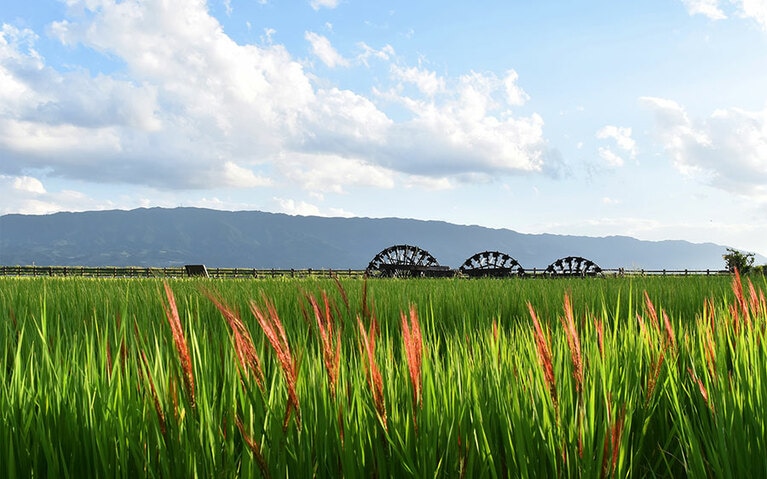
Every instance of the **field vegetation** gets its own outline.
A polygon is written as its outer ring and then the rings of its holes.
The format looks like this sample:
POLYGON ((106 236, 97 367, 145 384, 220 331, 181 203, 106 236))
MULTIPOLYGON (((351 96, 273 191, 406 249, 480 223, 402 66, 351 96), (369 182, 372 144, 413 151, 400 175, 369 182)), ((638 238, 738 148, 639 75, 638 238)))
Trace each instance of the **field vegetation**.
POLYGON ((0 476, 9 477, 759 477, 767 474, 767 355, 764 280, 735 277, 687 277, 559 279, 277 280, 6 278, 0 280, 0 476))

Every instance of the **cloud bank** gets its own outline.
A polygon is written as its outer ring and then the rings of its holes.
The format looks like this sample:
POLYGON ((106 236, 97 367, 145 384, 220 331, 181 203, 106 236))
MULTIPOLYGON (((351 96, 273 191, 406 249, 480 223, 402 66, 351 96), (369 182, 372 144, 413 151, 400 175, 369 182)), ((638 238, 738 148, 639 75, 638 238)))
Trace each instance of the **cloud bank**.
MULTIPOLYGON (((368 61, 390 62, 390 84, 367 95, 319 82, 305 59, 297 58, 283 46, 270 43, 240 45, 231 39, 201 0, 158 1, 67 0, 68 16, 50 25, 47 33, 66 47, 104 56, 120 67, 116 71, 101 73, 52 66, 36 48, 39 38, 35 32, 3 24, 0 34, 0 155, 6 159, 0 166, 0 174, 22 177, 40 174, 100 183, 127 183, 167 189, 255 188, 293 183, 312 191, 338 191, 357 185, 390 188, 397 180, 409 185, 431 178, 436 185, 452 179, 553 172, 543 132, 544 121, 540 115, 520 116, 514 111, 529 99, 513 70, 501 77, 475 71, 453 78, 439 76, 435 72, 398 63, 394 50, 388 45, 378 50, 362 45, 363 53, 354 65, 334 49, 329 39, 310 31, 304 35, 310 51, 325 67, 364 67, 368 61)), ((313 1, 312 8, 336 8, 338 1, 313 1)))
POLYGON ((654 113, 657 136, 677 170, 689 176, 703 179, 713 186, 731 192, 767 201, 767 107, 760 111, 748 111, 736 108, 716 110, 704 119, 691 119, 681 104, 671 100, 653 97, 644 97, 639 102, 654 113))

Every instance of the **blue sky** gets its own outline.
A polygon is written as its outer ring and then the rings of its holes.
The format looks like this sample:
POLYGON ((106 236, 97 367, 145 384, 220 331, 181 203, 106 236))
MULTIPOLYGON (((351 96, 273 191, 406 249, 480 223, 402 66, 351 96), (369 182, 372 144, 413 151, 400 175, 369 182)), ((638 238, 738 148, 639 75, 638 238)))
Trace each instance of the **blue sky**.
POLYGON ((676 239, 717 243, 767 255, 767 4, 764 0, 516 1, 477 2, 314 0, 5 0, 0 15, 0 214, 187 206, 329 216, 406 217, 511 229, 522 232, 599 236, 626 235, 649 240, 676 239))

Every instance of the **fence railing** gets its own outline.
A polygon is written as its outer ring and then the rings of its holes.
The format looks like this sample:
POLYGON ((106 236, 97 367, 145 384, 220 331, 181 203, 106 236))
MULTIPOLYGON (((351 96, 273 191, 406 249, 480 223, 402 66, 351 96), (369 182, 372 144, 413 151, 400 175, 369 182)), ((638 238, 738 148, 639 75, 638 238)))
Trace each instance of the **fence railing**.
MULTIPOLYGON (((43 277, 47 276, 64 277, 120 278, 160 278, 187 277, 186 267, 103 267, 73 266, 34 266, 0 266, 0 276, 43 277)), ((247 279, 319 277, 336 277, 362 278, 366 270, 346 269, 270 269, 248 268, 207 268, 208 275, 214 278, 247 279)), ((727 275, 730 271, 711 269, 630 269, 619 268, 602 270, 602 276, 658 276, 727 275)), ((544 268, 534 268, 525 271, 526 276, 540 277, 545 275, 544 268)))
POLYGON ((603 270, 603 275, 614 275, 618 276, 627 275, 650 276, 677 276, 700 275, 710 276, 713 275, 729 275, 733 273, 728 270, 707 269, 703 270, 699 269, 685 269, 681 270, 677 269, 646 270, 642 269, 627 270, 622 268, 617 269, 607 269, 603 270))
MULTIPOLYGON (((76 266, 0 266, 0 276, 22 276, 29 277, 62 276, 105 278, 156 278, 187 277, 186 267, 99 267, 76 266)), ((207 268, 208 276, 216 278, 260 278, 283 277, 319 277, 324 276, 363 277, 365 270, 339 269, 269 269, 247 268, 207 268)))

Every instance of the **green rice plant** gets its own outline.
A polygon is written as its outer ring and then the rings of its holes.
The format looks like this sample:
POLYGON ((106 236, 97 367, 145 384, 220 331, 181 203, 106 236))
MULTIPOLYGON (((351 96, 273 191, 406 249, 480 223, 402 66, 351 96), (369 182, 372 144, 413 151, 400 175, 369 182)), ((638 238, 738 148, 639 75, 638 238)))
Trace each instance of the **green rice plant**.
POLYGON ((182 279, 164 281, 148 279, 3 278, 0 282, 0 472, 5 477, 75 476, 102 477, 644 477, 761 477, 767 470, 764 407, 767 379, 764 284, 735 276, 731 278, 615 278, 564 280, 369 280, 313 278, 275 281, 182 279))

